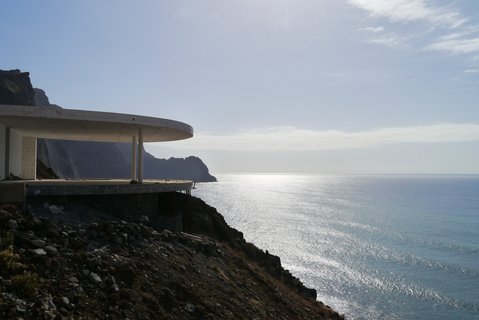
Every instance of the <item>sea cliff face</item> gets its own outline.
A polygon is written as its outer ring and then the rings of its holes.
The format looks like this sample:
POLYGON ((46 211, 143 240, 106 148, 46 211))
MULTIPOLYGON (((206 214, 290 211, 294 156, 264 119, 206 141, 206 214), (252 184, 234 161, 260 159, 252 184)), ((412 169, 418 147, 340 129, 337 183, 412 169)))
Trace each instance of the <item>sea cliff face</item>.
MULTIPOLYGON (((131 145, 122 143, 90 142, 38 139, 38 157, 45 167, 53 170, 59 178, 120 178, 127 179, 131 177, 131 145)), ((215 177, 210 174, 207 167, 200 158, 192 156, 185 158, 179 158, 159 159, 144 151, 144 177, 148 179, 181 179, 192 180, 196 182, 209 182, 216 181, 215 177)), ((57 105, 51 104, 48 97, 43 90, 32 87, 28 73, 17 70, 5 71, 0 71, 0 104, 25 105, 55 108, 61 108, 57 105)), ((39 176, 39 178, 47 178, 52 176, 39 176)))
POLYGON ((114 215, 79 206, 75 210, 57 205, 53 202, 45 203, 44 211, 32 209, 27 213, 11 205, 0 205, 0 319, 10 319, 131 319, 343 319, 336 312, 315 299, 316 292, 303 286, 300 281, 282 268, 279 258, 261 250, 246 242, 240 232, 228 226, 218 212, 199 199, 179 193, 164 193, 162 199, 162 206, 158 212, 147 212, 143 215, 119 218, 114 215), (173 213, 183 214, 183 231, 171 231, 155 228, 160 216, 173 213))

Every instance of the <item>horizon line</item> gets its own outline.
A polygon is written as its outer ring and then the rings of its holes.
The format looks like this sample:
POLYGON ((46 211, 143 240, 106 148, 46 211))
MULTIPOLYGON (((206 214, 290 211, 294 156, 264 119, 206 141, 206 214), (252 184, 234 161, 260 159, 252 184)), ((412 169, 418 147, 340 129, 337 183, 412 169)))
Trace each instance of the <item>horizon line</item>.
POLYGON ((314 175, 347 176, 471 176, 475 175, 479 176, 479 173, 331 173, 309 172, 223 172, 211 173, 209 174, 216 175, 314 175))

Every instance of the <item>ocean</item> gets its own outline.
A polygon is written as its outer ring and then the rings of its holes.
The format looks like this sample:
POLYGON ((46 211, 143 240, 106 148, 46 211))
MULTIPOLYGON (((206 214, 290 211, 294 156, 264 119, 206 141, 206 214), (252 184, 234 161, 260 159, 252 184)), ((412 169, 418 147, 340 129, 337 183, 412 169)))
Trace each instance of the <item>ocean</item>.
POLYGON ((479 319, 479 176, 349 176, 305 175, 223 175, 218 177, 220 183, 198 183, 192 193, 217 209, 231 226, 243 232, 247 240, 280 257, 283 265, 308 286, 317 289, 319 300, 331 306, 350 320, 369 319, 455 319, 479 319))

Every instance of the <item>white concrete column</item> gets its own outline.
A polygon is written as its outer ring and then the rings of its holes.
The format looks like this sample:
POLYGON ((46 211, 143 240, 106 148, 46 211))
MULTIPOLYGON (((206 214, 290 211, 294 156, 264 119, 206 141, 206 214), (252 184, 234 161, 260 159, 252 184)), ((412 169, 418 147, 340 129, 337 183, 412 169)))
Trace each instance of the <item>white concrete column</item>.
POLYGON ((23 179, 34 180, 36 179, 37 159, 37 139, 33 137, 22 137, 22 147, 21 176, 23 179))
POLYGON ((7 141, 6 132, 6 127, 0 124, 0 180, 2 180, 6 178, 5 173, 5 168, 6 150, 7 141))
POLYGON ((131 167, 132 169, 131 174, 132 176, 132 180, 136 180, 137 178, 137 141, 136 136, 133 136, 132 139, 132 162, 131 167))
POLYGON ((5 167, 5 172, 7 176, 11 173, 17 176, 22 177, 22 137, 20 133, 13 129, 8 128, 6 133, 8 141, 6 146, 7 150, 6 155, 7 157, 5 167))
POLYGON ((138 181, 139 183, 143 183, 143 132, 141 128, 139 130, 138 138, 139 142, 138 147, 138 181))
POLYGON ((11 129, 10 127, 6 127, 5 134, 5 151, 4 174, 5 178, 8 178, 10 173, 10 160, 11 138, 11 129))

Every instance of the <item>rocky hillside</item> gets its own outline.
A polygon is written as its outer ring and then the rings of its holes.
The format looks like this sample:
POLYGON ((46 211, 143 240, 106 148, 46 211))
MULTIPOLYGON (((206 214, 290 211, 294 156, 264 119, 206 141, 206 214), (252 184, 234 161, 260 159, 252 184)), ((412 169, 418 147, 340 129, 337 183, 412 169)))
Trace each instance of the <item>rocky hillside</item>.
POLYGON ((72 214, 50 204, 48 213, 26 213, 11 205, 3 205, 0 210, 0 319, 238 319, 343 319, 337 313, 315 299, 316 291, 306 288, 287 271, 282 268, 278 257, 273 256, 244 241, 241 233, 229 227, 215 210, 196 198, 176 193, 165 194, 162 211, 179 210, 184 213, 185 232, 173 232, 155 229, 155 220, 158 213, 148 213, 134 220, 123 220, 107 215, 72 214))
MULTIPOLYGON (((38 139, 38 158, 46 167, 50 167, 60 178, 131 178, 131 148, 130 144, 54 140, 38 139)), ((171 179, 186 179, 198 182, 205 182, 216 181, 215 177, 210 174, 206 165, 197 157, 158 159, 145 151, 144 166, 144 177, 148 179, 162 178, 171 179)), ((0 104, 14 104, 61 108, 51 103, 43 90, 33 88, 28 73, 17 70, 0 71, 0 104)))

